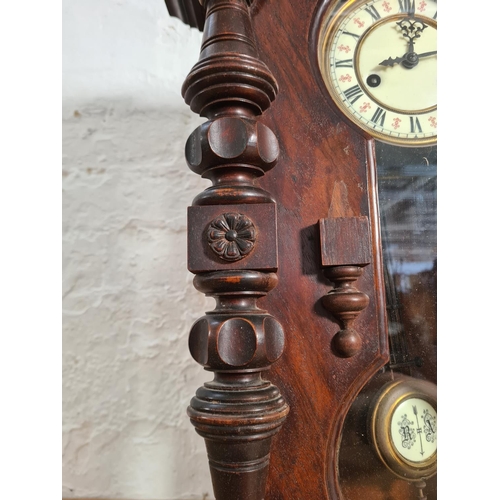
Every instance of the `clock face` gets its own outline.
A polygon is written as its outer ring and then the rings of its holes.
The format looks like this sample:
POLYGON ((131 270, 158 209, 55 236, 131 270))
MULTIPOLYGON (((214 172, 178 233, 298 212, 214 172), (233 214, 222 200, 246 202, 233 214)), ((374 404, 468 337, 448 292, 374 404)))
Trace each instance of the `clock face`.
POLYGON ((338 10, 333 10, 327 13, 320 37, 319 56, 321 72, 329 92, 342 112, 371 135, 385 142, 407 146, 430 145, 437 141, 437 3, 432 0, 372 0, 348 2, 338 10))
POLYGON ((396 407, 392 416, 390 424, 390 436, 396 451, 405 459, 409 461, 418 463, 427 461, 437 450, 437 415, 435 409, 426 401, 420 398, 408 398, 399 403, 396 407))

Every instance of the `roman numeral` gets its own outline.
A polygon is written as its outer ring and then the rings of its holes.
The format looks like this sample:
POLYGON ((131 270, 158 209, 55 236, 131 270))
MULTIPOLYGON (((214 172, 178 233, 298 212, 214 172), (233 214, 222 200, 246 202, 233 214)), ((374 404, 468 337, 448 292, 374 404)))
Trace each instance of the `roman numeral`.
POLYGON ((353 68, 353 59, 347 59, 345 60, 336 60, 335 59, 334 64, 336 68, 353 68))
POLYGON ((434 20, 437 20, 437 9, 433 17, 434 20))
POLYGON ((400 8, 400 12, 404 13, 408 13, 409 17, 414 17, 415 13, 415 0, 398 0, 400 8))
POLYGON ((351 104, 354 104, 363 94, 363 92, 359 85, 353 85, 355 86, 351 87, 345 91, 344 92, 345 97, 349 100, 351 104))
POLYGON ((358 35, 354 33, 352 33, 348 31, 343 31, 342 34, 351 36, 355 38, 356 40, 360 38, 360 35, 358 35))
POLYGON ((365 9, 375 21, 379 20, 381 17, 380 15, 374 6, 369 6, 365 9))
POLYGON ((386 111, 379 107, 377 107, 377 109, 371 119, 371 120, 376 126, 377 124, 382 127, 383 127, 386 115, 386 111))
POLYGON ((417 117, 410 116, 410 129, 411 133, 421 133, 422 131, 422 129, 419 121, 417 117))

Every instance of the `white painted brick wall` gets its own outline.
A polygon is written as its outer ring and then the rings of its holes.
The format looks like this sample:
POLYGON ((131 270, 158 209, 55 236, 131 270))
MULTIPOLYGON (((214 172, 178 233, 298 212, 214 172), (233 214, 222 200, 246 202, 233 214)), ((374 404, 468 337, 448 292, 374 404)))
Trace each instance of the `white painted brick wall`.
POLYGON ((162 0, 65 0, 63 7, 63 448, 63 496, 154 500, 213 499, 203 440, 196 433, 184 411, 197 388, 212 377, 191 359, 187 345, 189 326, 213 304, 192 287, 192 276, 186 269, 186 207, 209 183, 187 169, 183 155, 185 139, 203 120, 193 114, 180 96, 180 85, 198 57, 202 34, 169 16, 162 0))

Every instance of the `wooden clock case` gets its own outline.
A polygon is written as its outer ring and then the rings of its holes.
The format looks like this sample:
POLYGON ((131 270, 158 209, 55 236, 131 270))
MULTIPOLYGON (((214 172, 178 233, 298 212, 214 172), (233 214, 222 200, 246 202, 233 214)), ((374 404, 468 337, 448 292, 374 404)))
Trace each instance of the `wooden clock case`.
MULTIPOLYGON (((199 61, 187 77, 182 94, 193 111, 207 118, 207 122, 192 133, 186 144, 186 160, 191 170, 213 181, 213 186, 197 196, 189 210, 189 270, 195 274, 194 286, 217 300, 217 307, 197 321, 190 332, 189 347, 194 358, 215 376, 193 397, 188 413, 198 433, 205 438, 217 500, 358 500, 400 500, 418 497, 413 484, 396 477, 375 458, 364 433, 365 404, 380 386, 379 376, 389 357, 374 140, 352 124, 337 110, 322 80, 317 60, 317 47, 321 18, 331 1, 303 0, 208 0, 204 2, 167 0, 168 12, 205 31, 199 61), (348 412, 358 405, 358 413, 348 412)), ((435 479, 427 483, 428 499, 435 498, 435 479)))

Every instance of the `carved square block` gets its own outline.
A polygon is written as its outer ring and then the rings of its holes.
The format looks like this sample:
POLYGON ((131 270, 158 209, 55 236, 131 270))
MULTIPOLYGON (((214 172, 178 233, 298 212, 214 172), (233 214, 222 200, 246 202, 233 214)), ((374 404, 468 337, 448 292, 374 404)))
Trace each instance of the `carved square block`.
POLYGON ((193 273, 240 269, 248 269, 276 271, 278 266, 277 243, 277 227, 276 206, 273 202, 263 204, 217 205, 192 206, 188 208, 188 270, 193 273))
POLYGON ((319 221, 321 248, 321 260, 323 266, 357 265, 359 266, 371 263, 371 238, 369 222, 366 216, 354 217, 320 219, 319 221))

